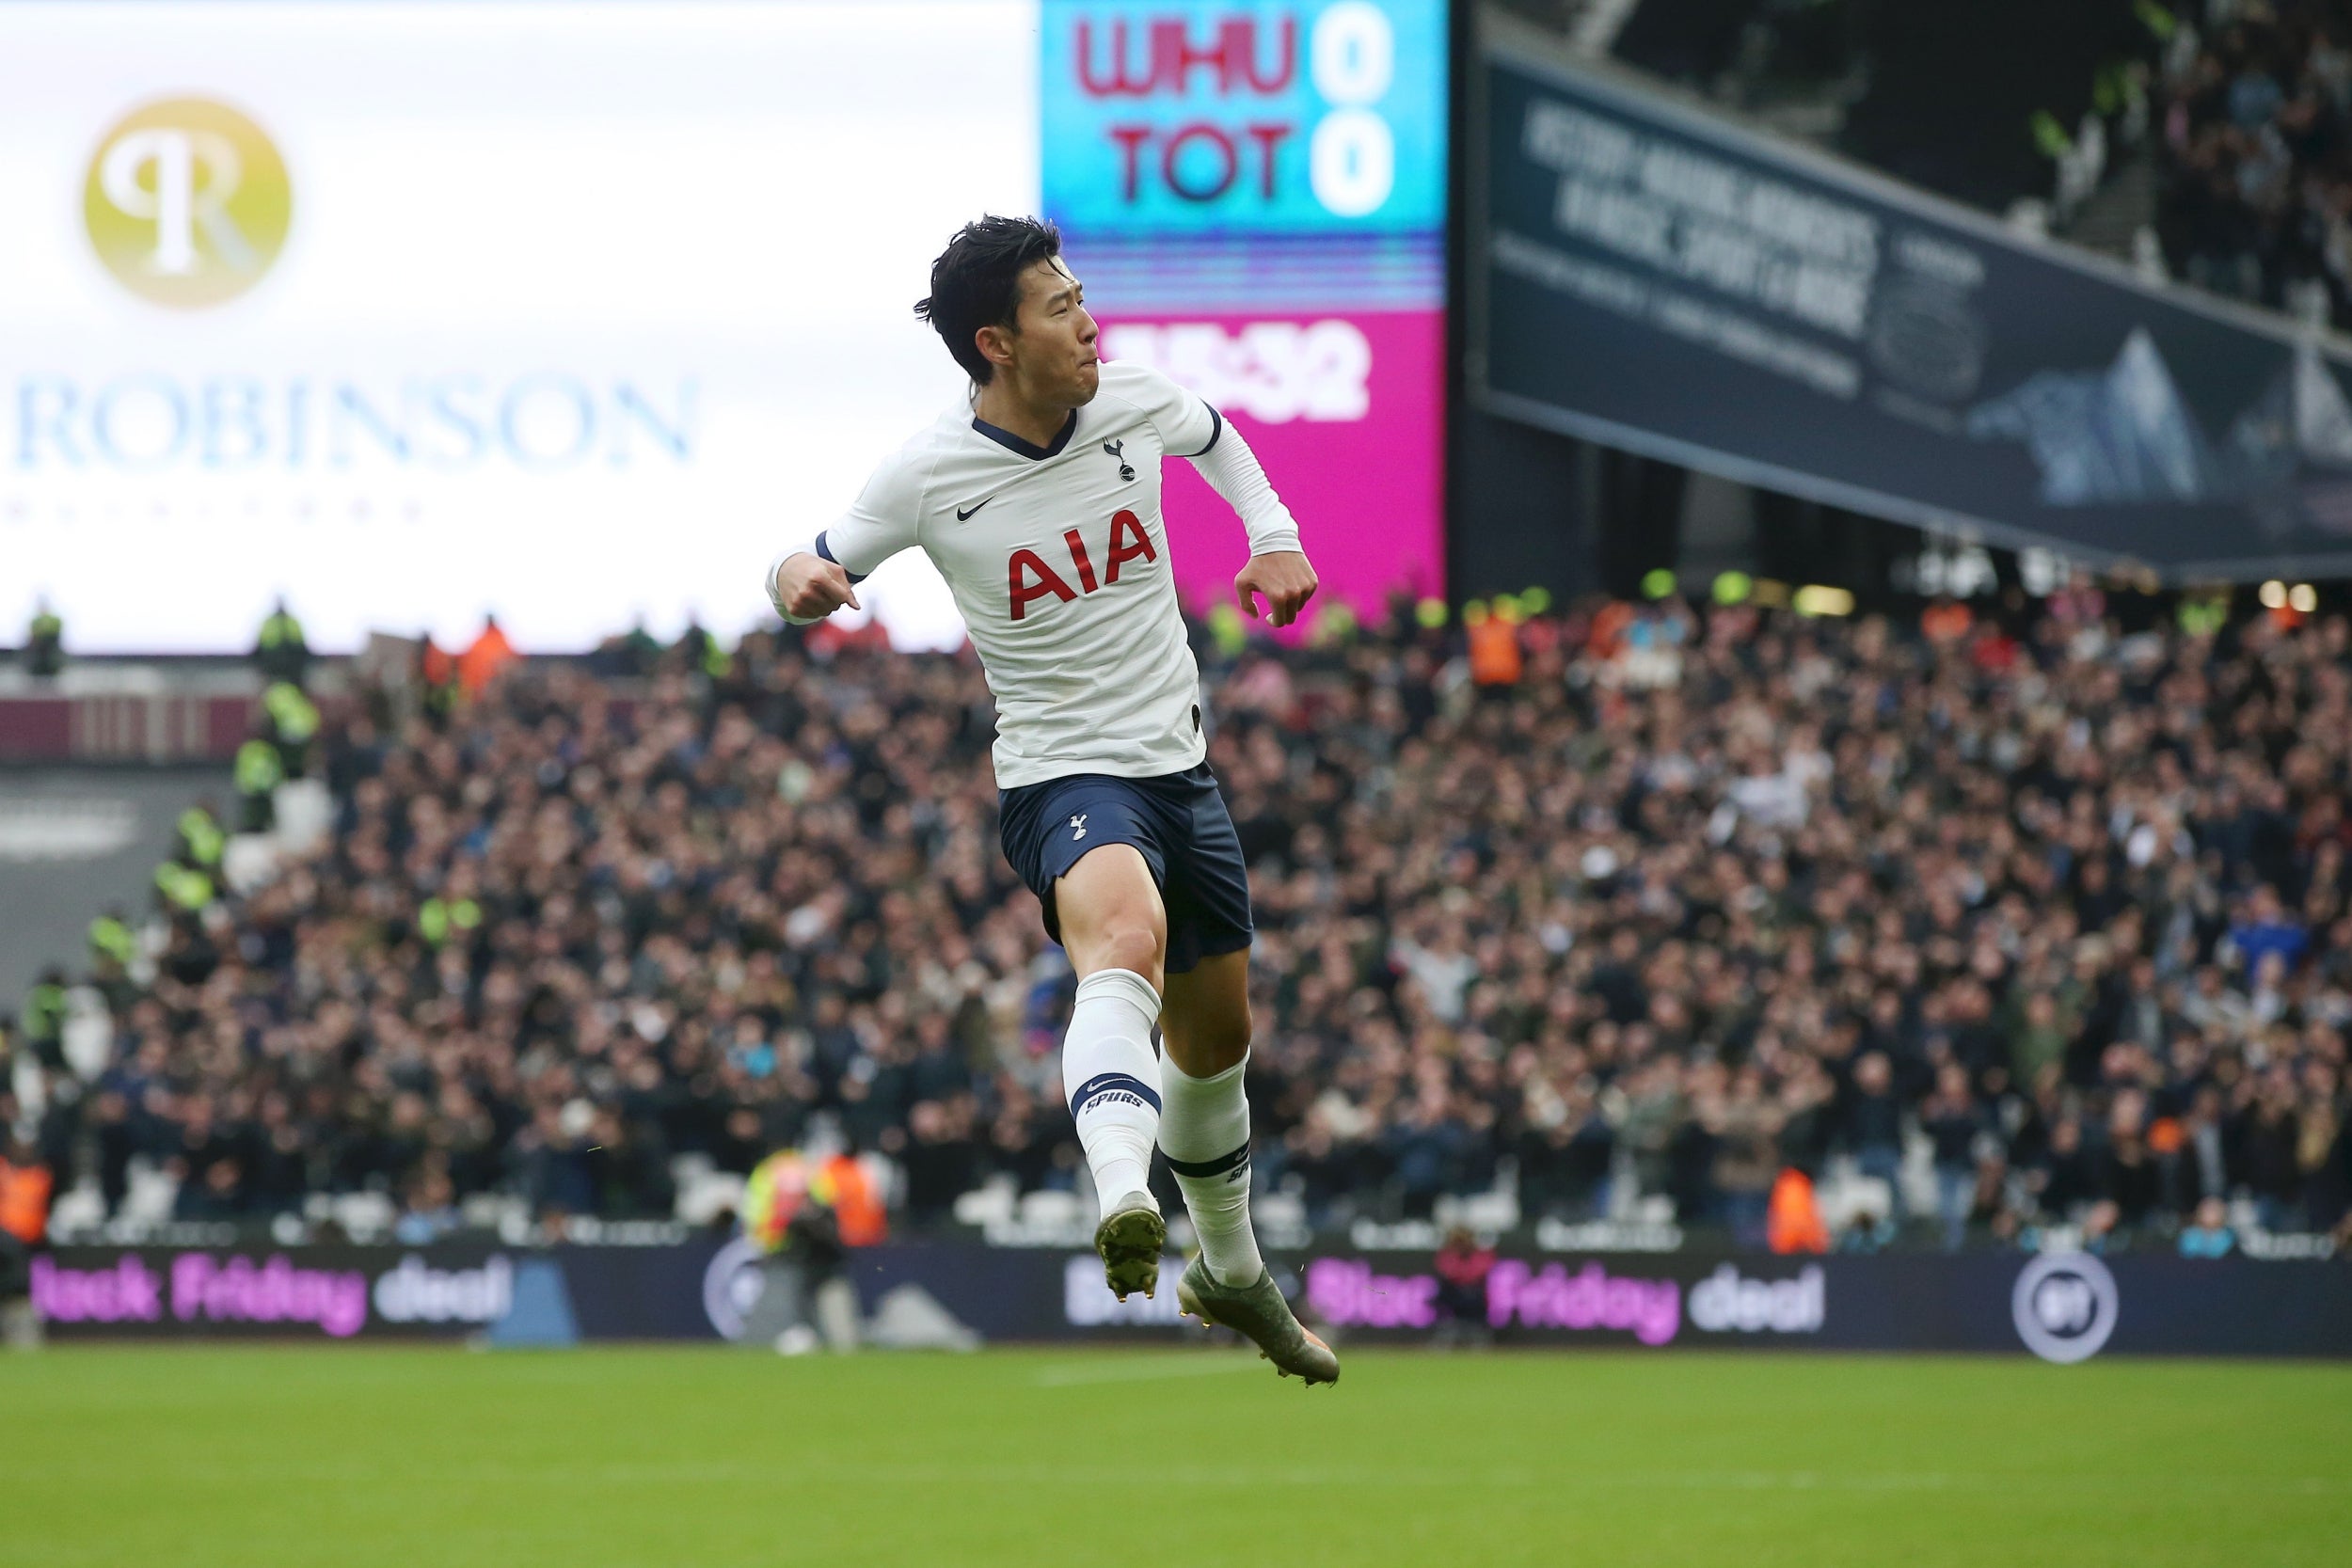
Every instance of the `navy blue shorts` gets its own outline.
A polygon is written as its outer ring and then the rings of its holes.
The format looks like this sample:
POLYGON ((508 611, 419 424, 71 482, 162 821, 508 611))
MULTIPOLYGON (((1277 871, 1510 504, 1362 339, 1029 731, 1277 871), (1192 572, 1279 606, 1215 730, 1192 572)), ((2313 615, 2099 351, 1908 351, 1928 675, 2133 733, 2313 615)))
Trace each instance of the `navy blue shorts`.
POLYGON ((1168 921, 1167 973, 1185 974, 1206 958, 1248 947, 1253 934, 1247 873, 1234 828, 1210 768, 1204 763, 1183 772, 1146 779, 1083 773, 1000 791, 1000 836, 1008 862, 1041 899, 1047 934, 1061 941, 1053 886, 1086 852, 1104 844, 1130 844, 1142 853, 1161 892, 1168 921))

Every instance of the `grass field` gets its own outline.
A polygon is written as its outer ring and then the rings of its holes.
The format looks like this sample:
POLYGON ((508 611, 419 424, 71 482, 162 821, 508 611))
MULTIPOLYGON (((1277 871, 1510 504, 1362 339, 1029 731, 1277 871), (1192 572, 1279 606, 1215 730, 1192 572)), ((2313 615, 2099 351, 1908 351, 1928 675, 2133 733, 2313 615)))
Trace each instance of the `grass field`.
POLYGON ((0 1562, 8 1568, 545 1567, 744 1568, 840 1563, 955 1568, 1114 1564, 1717 1565, 2283 1568, 2352 1562, 2352 1369, 2306 1365, 2095 1363, 2069 1370, 1994 1360, 1506 1354, 1458 1357, 1355 1351, 1339 1388, 1307 1392, 1231 1352, 995 1352, 977 1356, 794 1361, 713 1349, 482 1354, 432 1349, 68 1350, 0 1361, 0 1562))

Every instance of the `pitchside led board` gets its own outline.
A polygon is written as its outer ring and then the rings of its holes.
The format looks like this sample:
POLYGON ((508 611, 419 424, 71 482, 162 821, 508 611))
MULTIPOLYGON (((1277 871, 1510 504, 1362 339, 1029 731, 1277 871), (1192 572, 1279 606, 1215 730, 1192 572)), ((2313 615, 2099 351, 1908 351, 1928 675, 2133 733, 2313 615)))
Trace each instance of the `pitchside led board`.
MULTIPOLYGON (((83 651, 241 648, 281 591, 322 646, 352 648, 372 629, 469 638, 491 610, 524 647, 577 649, 627 626, 745 627, 766 615, 757 581, 777 542, 834 516, 880 456, 964 393, 962 377, 910 309, 946 235, 977 213, 1051 211, 1066 219, 1117 356, 1150 356, 1228 408, 1265 451, 1334 584, 1359 594, 1436 582, 1442 16, 1434 0, 1137 5, 1026 0, 581 0, 0 4, 0 629, 21 626, 45 594, 83 651), (1166 269, 1141 246, 1168 238, 1166 269)), ((901 645, 953 645, 962 627, 929 564, 909 555, 879 573, 865 595, 901 645)), ((1169 500, 1191 588, 1238 565, 1240 530, 1200 488, 1169 500)))

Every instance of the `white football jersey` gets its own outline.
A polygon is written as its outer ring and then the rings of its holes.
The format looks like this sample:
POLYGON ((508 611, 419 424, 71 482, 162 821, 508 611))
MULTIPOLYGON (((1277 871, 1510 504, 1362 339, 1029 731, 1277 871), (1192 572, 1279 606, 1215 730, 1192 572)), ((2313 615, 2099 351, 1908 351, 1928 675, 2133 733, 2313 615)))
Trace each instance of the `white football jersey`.
MULTIPOLYGON (((952 409, 881 464, 850 511, 817 538, 815 551, 860 578, 904 547, 922 547, 948 583, 981 661, 999 713, 993 757, 998 786, 1009 788, 1083 772, 1143 778, 1186 770, 1205 757, 1199 673, 1179 609, 1161 510, 1163 456, 1203 456, 1221 440, 1241 446, 1213 408, 1154 369, 1105 361, 1095 398, 1075 411, 1054 444, 1042 448, 978 420, 968 405, 952 409)), ((1275 500, 1276 518, 1252 518, 1253 549, 1297 549, 1295 528, 1275 500)))

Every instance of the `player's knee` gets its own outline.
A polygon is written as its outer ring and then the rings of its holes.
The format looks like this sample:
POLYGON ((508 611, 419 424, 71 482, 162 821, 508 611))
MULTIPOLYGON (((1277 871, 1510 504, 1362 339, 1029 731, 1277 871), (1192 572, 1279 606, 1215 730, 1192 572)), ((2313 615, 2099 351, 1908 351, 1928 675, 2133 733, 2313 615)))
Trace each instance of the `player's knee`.
POLYGON ((1237 1057, 1248 1050, 1253 1034, 1253 1016, 1247 991, 1237 989, 1221 1000, 1223 1004, 1216 1007, 1201 1021, 1204 1039, 1220 1053, 1237 1057))
POLYGON ((1221 1071, 1244 1059, 1250 1046, 1253 1029, 1249 1009, 1246 1001, 1235 1009, 1223 1011, 1196 1029, 1198 1053, 1211 1071, 1221 1071))
POLYGON ((1159 975, 1161 965, 1161 938, 1149 920, 1120 920, 1106 925, 1094 945, 1092 968, 1122 969, 1151 977, 1159 975))

